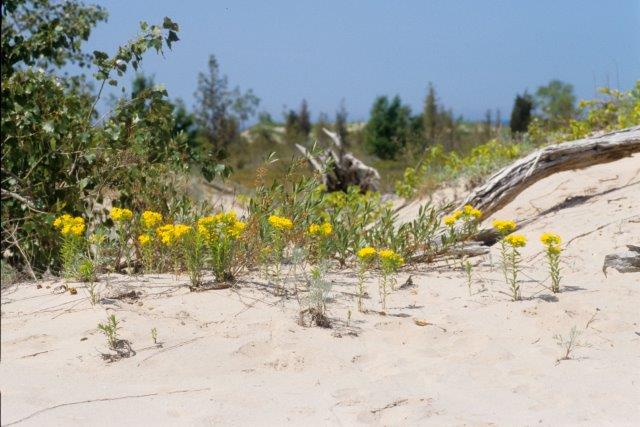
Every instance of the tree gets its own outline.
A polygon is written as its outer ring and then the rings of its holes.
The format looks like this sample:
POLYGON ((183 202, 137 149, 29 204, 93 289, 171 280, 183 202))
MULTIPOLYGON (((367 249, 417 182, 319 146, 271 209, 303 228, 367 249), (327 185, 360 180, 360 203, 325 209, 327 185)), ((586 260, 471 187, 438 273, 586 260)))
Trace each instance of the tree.
POLYGON ((336 114, 334 128, 335 126, 335 131, 339 136, 342 143, 344 147, 349 147, 349 138, 347 124, 347 120, 348 114, 345 105, 344 100, 342 100, 339 108, 336 114))
POLYGON ((492 127, 493 123, 492 118, 492 111, 488 108, 485 113, 485 119, 483 125, 483 131, 485 139, 490 139, 492 134, 492 127))
POLYGON ((526 91, 521 95, 517 95, 515 99, 510 119, 510 129, 513 134, 518 133, 526 132, 531 120, 531 115, 533 108, 533 99, 526 91))
POLYGON ((539 110, 540 116, 548 125, 551 129, 556 129, 567 124, 575 115, 576 110, 575 108, 576 98, 573 92, 573 85, 557 80, 551 80, 548 85, 539 87, 536 92, 535 97, 534 104, 537 110, 539 110))
POLYGON ((301 134, 306 138, 309 134, 311 130, 312 126, 307 101, 303 98, 298 114, 298 128, 301 134))
POLYGON ((197 104, 195 108, 197 121, 204 133, 212 155, 220 159, 226 157, 229 144, 238 136, 241 125, 254 114, 259 103, 259 99, 249 90, 243 94, 238 87, 230 89, 226 75, 221 75, 218 63, 214 55, 210 55, 208 62, 208 69, 206 73, 199 73, 197 90, 195 94, 197 104))
POLYGON ((423 112, 423 128, 425 133, 425 137, 430 143, 434 143, 438 132, 438 109, 436 93, 433 84, 430 82, 428 86, 428 92, 425 100, 423 112))
POLYGON ((411 112, 409 107, 402 105, 399 96, 395 96, 390 103, 386 96, 379 96, 374 102, 365 131, 365 144, 370 151, 382 159, 393 159, 404 146, 409 132, 411 112))

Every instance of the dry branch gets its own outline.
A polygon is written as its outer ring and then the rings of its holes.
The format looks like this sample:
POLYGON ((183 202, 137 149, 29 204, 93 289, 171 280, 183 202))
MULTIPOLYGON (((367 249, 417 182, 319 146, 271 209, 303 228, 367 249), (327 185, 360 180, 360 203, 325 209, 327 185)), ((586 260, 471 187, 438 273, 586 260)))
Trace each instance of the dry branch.
POLYGON ((640 151, 640 125, 618 131, 578 140, 556 144, 538 150, 502 169, 495 174, 483 185, 477 188, 464 200, 464 204, 470 204, 482 210, 484 214, 488 216, 505 206, 524 190, 536 182, 555 173, 570 170, 579 169, 598 164, 614 161, 640 151))
POLYGON ((330 148, 319 154, 315 155, 299 144, 296 144, 297 149, 306 157, 313 169, 322 176, 322 180, 328 191, 346 191, 349 186, 358 185, 364 191, 377 191, 379 186, 380 176, 377 170, 365 164, 351 153, 345 151, 339 135, 326 129, 322 129, 330 138, 338 150, 336 151, 330 148))

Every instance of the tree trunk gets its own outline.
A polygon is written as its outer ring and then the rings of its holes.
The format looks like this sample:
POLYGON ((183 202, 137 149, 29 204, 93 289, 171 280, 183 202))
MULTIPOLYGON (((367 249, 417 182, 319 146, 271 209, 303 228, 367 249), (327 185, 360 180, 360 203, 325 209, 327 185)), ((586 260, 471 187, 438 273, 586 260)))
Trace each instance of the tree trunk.
POLYGON ((614 161, 640 151, 640 125, 598 136, 552 145, 538 150, 502 169, 492 176, 485 184, 474 189, 462 204, 470 204, 482 211, 486 218, 512 201, 517 195, 536 182, 555 173, 568 170, 579 169, 598 164, 614 161))

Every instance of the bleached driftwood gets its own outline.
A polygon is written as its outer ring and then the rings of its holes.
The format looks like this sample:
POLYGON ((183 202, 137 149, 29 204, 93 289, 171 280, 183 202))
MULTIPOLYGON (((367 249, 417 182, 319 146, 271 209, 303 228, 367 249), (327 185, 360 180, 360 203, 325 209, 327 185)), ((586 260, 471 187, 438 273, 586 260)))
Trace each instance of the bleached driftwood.
POLYGON ((315 155, 301 145, 296 144, 297 149, 305 156, 314 170, 321 174, 323 182, 329 191, 346 191, 349 186, 358 185, 364 191, 377 191, 379 187, 380 176, 377 170, 365 164, 354 156, 353 154, 345 151, 339 135, 324 128, 323 131, 330 137, 338 151, 328 148, 321 153, 315 155))
POLYGON ((640 246, 631 245, 627 245, 629 250, 627 251, 606 255, 603 266, 603 272, 606 276, 606 268, 613 268, 622 273, 635 272, 640 272, 640 246))
POLYGON ((548 176, 558 172, 584 168, 592 165, 610 162, 630 155, 640 151, 640 125, 598 136, 552 145, 536 151, 504 168, 489 178, 485 184, 474 189, 462 204, 470 204, 482 210, 484 215, 488 216, 505 206, 524 190, 536 182, 548 176))

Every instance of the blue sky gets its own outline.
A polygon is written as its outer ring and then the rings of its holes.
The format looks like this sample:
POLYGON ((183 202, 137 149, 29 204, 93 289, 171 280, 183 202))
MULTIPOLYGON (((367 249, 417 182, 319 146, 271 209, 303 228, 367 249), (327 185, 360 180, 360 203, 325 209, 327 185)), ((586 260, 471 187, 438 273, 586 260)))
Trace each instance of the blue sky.
POLYGON ((469 118, 481 118, 487 108, 501 110, 503 119, 509 116, 515 94, 526 89, 530 91, 554 78, 572 83, 579 98, 593 98, 597 86, 607 85, 628 90, 640 76, 640 0, 594 1, 588 0, 484 1, 476 0, 384 1, 380 0, 360 1, 351 0, 283 1, 109 0, 100 2, 110 13, 109 21, 98 26, 87 45, 88 50, 98 49, 113 53, 116 47, 136 34, 140 20, 158 24, 167 15, 180 25, 180 41, 163 58, 152 53, 144 59, 143 72, 155 75, 156 82, 165 84, 171 96, 182 98, 192 106, 198 71, 205 70, 208 54, 215 54, 230 83, 243 89, 252 88, 261 99, 260 108, 280 119, 285 106, 297 108, 303 97, 307 99, 314 118, 322 111, 333 115, 343 97, 351 120, 366 119, 375 96, 397 94, 417 112, 421 108, 428 82, 433 82, 441 100, 456 113, 469 118))

